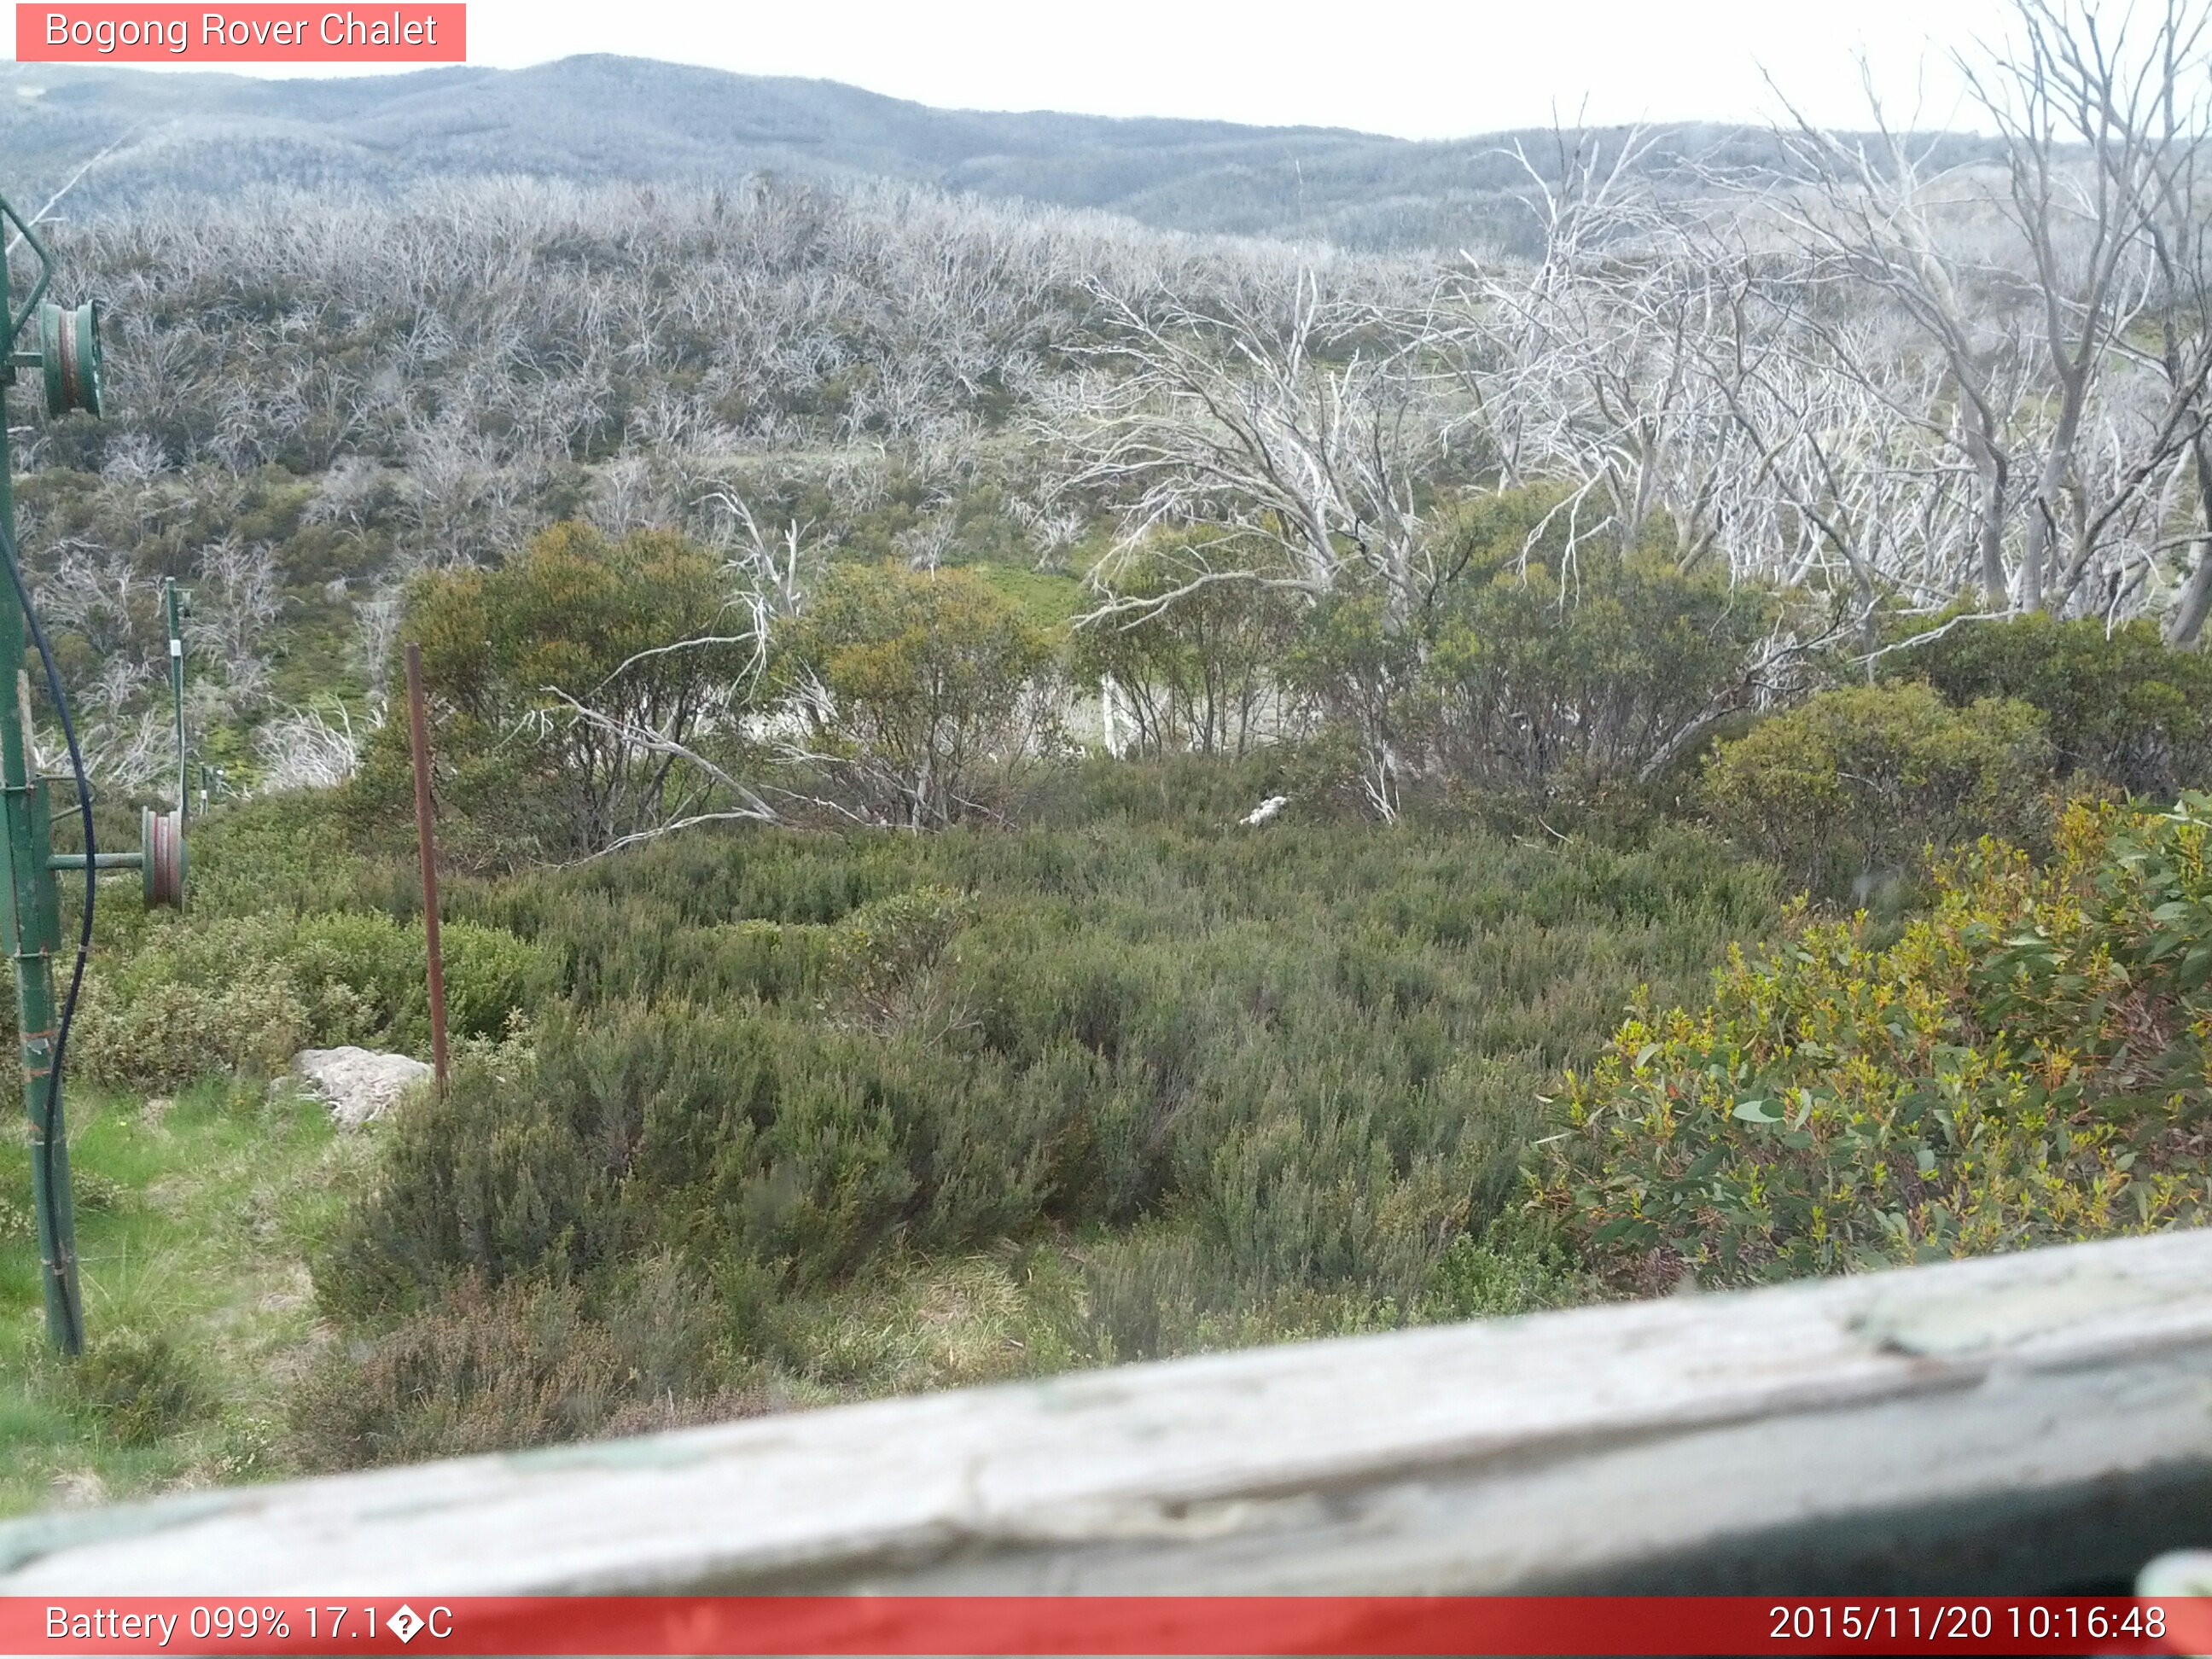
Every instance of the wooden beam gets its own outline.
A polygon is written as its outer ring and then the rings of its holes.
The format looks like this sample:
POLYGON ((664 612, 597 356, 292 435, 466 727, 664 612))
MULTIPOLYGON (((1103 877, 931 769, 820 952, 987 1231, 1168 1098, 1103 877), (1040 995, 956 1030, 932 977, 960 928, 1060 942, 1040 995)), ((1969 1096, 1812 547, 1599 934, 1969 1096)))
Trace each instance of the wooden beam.
POLYGON ((2181 1232, 1728 1295, 1709 1295, 1239 1352, 745 1421, 703 1430, 41 1516, 0 1526, 0 1593, 487 1594, 557 1591, 1458 1592, 1557 1589, 2002 1591, 2121 1587, 2159 1550, 2212 1540, 2212 1233, 2181 1232))

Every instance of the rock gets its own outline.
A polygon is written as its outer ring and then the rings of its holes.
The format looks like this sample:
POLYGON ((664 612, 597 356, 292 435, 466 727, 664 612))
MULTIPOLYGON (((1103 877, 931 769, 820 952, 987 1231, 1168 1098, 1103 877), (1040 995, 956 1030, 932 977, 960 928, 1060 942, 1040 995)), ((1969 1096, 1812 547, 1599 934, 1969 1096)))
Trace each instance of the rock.
POLYGON ((349 1046, 325 1050, 306 1049, 295 1056, 290 1071, 309 1091, 328 1103, 340 1127, 353 1128, 380 1118, 409 1089, 433 1077, 433 1066, 406 1056, 349 1046))
POLYGON ((1250 813, 1239 821, 1243 826, 1256 827, 1267 823, 1278 815, 1288 803, 1289 797, 1278 795, 1266 799, 1250 813))
POLYGON ((50 1488, 57 1505, 74 1508, 100 1505, 109 1502, 109 1490, 99 1474, 88 1468, 60 1471, 52 1477, 50 1488))

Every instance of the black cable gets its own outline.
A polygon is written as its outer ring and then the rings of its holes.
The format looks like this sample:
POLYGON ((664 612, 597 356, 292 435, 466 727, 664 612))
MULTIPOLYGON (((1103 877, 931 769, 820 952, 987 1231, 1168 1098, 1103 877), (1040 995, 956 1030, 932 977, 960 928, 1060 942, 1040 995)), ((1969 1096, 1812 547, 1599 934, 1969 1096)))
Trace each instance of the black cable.
MULTIPOLYGON (((65 1054, 93 936, 97 876, 92 792, 55 659, 39 622, 21 570, 18 546, 5 524, 0 524, 0 562, 4 563, 32 641, 41 659, 49 693, 61 722, 78 795, 84 843, 85 890, 80 937, 68 991, 58 1026, 41 1142, 42 1180, 48 1194, 54 1193, 54 1121, 61 1096, 65 1054)), ((56 1262, 55 1279, 63 1307, 65 1327, 82 1340, 78 1310, 70 1305, 69 1279, 62 1263, 56 1262)), ((34 925, 34 917, 18 916, 19 932, 34 925)), ((35 764, 35 756, 26 754, 26 770, 35 764)))

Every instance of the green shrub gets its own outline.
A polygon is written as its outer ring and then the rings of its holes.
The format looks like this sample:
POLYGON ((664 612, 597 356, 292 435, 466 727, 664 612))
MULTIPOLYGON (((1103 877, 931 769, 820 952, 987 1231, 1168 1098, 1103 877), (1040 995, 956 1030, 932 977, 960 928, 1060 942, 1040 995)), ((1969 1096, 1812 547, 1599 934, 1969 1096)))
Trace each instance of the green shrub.
POLYGON ((1205 1241, 1190 1229, 1158 1226, 1138 1229, 1086 1252, 1082 1261, 1084 1314, 1073 1332, 1079 1347, 1103 1363, 1123 1363, 1156 1358, 1201 1346, 1207 1322, 1239 1301, 1235 1280, 1207 1252, 1205 1241))
POLYGON ((1324 718, 1324 737, 1312 757, 1349 779, 1370 805, 1395 805, 1403 793, 1437 788, 1494 810, 1591 804, 1662 775, 1726 719, 1796 684, 1802 671, 1762 648, 1785 616, 1781 596, 1715 574, 1685 574, 1674 556, 1591 535, 1570 546, 1571 518, 1554 491, 1521 489, 1486 494, 1463 504, 1440 526, 1431 557, 1437 574, 1413 601, 1380 592, 1343 591, 1318 605, 1288 661, 1288 680, 1324 718))
POLYGON ((70 1064, 80 1078, 115 1086, 173 1092, 204 1076, 237 1073, 273 1074, 315 1036, 317 1018, 282 959, 252 953, 273 931, 252 926, 222 927, 210 933, 240 948, 216 970, 199 961, 197 949, 172 954, 155 949, 136 959, 112 980, 97 973, 88 976, 72 1032, 70 1064))
POLYGON ((862 806, 888 822, 919 828, 948 823, 986 807, 993 776, 1057 747, 1059 692, 1052 641, 1016 604, 970 571, 951 568, 920 572, 889 564, 838 566, 778 645, 787 708, 805 725, 809 744, 862 806))
MULTIPOLYGON (((366 871, 358 842, 365 838, 360 801, 351 789, 300 790, 257 797, 191 819, 186 827, 190 850, 190 902, 191 915, 202 921, 274 912, 303 913, 353 908, 363 902, 361 885, 366 871)), ((411 826, 405 844, 411 849, 411 826)))
POLYGON ((1669 830, 1632 854, 1583 843, 1551 851, 1451 831, 1308 826, 1279 837, 1235 830, 1197 789, 1192 823, 1098 819, 1080 831, 712 835, 484 890, 478 912, 522 930, 573 988, 525 1058, 464 1066, 447 1099, 410 1102, 386 1127, 382 1179, 361 1196, 317 1276, 326 1308, 349 1320, 426 1305, 471 1273, 493 1284, 554 1275, 588 1283, 642 1249, 676 1250, 748 1309, 830 1294, 886 1264, 1087 1231, 1173 1222, 1225 1292, 1163 1326, 1177 1340, 1228 1340, 1246 1314, 1286 1331, 1389 1304, 1410 1316, 1455 1235, 1487 1224, 1510 1199, 1548 1068, 1587 1053, 1637 984, 1703 973, 1723 939, 1768 925, 1771 885, 1704 835, 1669 830))
MULTIPOLYGON (((351 1040, 384 1039, 418 1048, 428 1042, 427 953, 423 928, 374 911, 304 915, 294 925, 283 948, 284 959, 311 1006, 331 1011, 317 1034, 325 1041, 336 1041, 341 1030, 351 1031, 351 1040)), ((515 1014, 533 1006, 550 991, 550 978, 542 957, 527 943, 503 931, 458 918, 441 922, 441 943, 448 1026, 454 1037, 499 1036, 515 1014)))
POLYGON ((1738 955, 1718 977, 1712 1004, 1632 1019, 1598 1065, 1568 1079, 1568 1129, 1538 1200, 1622 1288, 1656 1291, 1685 1272, 1723 1285, 2063 1242, 2196 1221, 2206 1198, 2200 1150, 2212 1034, 2212 798, 2194 794, 2170 815, 2069 808, 2048 867, 1990 841, 1937 867, 1935 907, 1886 949, 1871 945, 1863 921, 1800 922, 1787 943, 1756 962, 1738 955))
POLYGON ((1423 641, 1418 630, 1395 624, 1386 595, 1344 591, 1318 603, 1284 666, 1288 684, 1318 719, 1317 728, 1302 747, 1301 797, 1318 796, 1376 817, 1396 817, 1407 794, 1427 777, 1426 752, 1437 716, 1433 696, 1422 681, 1423 641))
MULTIPOLYGON (((482 862, 588 854, 705 805, 716 788, 711 771, 618 735, 649 730, 683 749, 728 720, 750 696, 753 647, 720 562, 674 532, 643 529, 612 541, 585 524, 554 524, 496 569, 470 568, 427 575, 410 592, 406 629, 422 647, 425 688, 440 705, 435 747, 447 782, 450 851, 482 862), (604 718, 597 721, 578 712, 581 702, 604 718)), ((411 788, 404 721, 389 722, 369 746, 358 791, 363 800, 396 815, 411 788)))
MULTIPOLYGON (((267 1075, 281 1071, 301 1047, 377 1042, 419 1048, 428 1040, 422 929, 374 912, 293 916, 273 915, 168 921, 147 928, 134 955, 112 969, 101 961, 89 975, 71 1042, 72 1064, 85 1079, 118 1086, 173 1091, 202 1077, 227 1072, 267 1075)), ((443 928, 450 1025, 457 1036, 495 1036, 550 990, 551 977, 539 952, 503 930, 458 920, 443 928)))
POLYGON ((447 1098, 414 1103, 394 1116, 386 1180, 364 1204, 320 1275, 334 1301, 352 1307, 404 1305, 467 1270, 500 1280, 549 1267, 589 1273, 654 1243, 698 1248, 702 1260, 758 1265, 794 1287, 820 1284, 848 1273, 896 1238, 935 1250, 982 1242, 1034 1223, 1041 1204, 1038 1148, 1065 1124, 1023 1122, 1027 1098, 1009 1090, 1001 1067, 970 1071, 908 1039, 874 1042, 860 1033, 683 1007, 613 1009, 586 1028, 556 1021, 525 1069, 504 1078, 481 1066, 461 1070, 447 1098))
POLYGON ((1170 1223, 1142 1226, 1079 1249, 1079 1292, 1074 1306, 1048 1308, 1046 1316, 1070 1353, 1098 1364, 1122 1363, 1221 1349, 1400 1328, 1418 1316, 1409 1305, 1353 1287, 1280 1283, 1269 1291, 1255 1286, 1229 1270, 1202 1232, 1170 1223))
POLYGON ((309 1468, 343 1468, 518 1448, 672 1424, 707 1397, 716 1321, 711 1304, 666 1260, 656 1258, 629 1276, 609 1307, 593 1310, 574 1285, 520 1282, 494 1289, 474 1279, 464 1279, 446 1297, 378 1335, 325 1353, 292 1396, 291 1425, 294 1453, 309 1468))
POLYGON ((880 1023, 895 1023, 921 981, 955 935, 973 920, 974 908, 963 896, 939 886, 928 886, 870 902, 823 932, 823 967, 826 982, 858 1003, 866 1016, 880 1023))
POLYGON ((1518 1237, 1504 1227, 1493 1227, 1487 1237, 1462 1233, 1435 1261, 1419 1309, 1424 1320, 1459 1321, 1515 1316, 1589 1300, 1593 1287, 1566 1248, 1554 1237, 1518 1237))
POLYGON ((2095 617, 2061 621, 2041 612, 2011 618, 1959 623, 1941 637, 1884 659, 1887 672, 1925 679, 1958 708, 1990 697, 2016 699, 2042 712, 2058 775, 2169 801, 2181 790, 2212 786, 2212 656, 2167 648, 2153 622, 2141 619, 2111 629, 2095 617))
POLYGON ((1774 593, 1716 574, 1684 574, 1674 558, 1591 541, 1567 556, 1563 520, 1532 560, 1521 556, 1544 501, 1489 497, 1465 511, 1450 544, 1460 573, 1440 590, 1427 626, 1431 644, 1421 676, 1434 702, 1434 743, 1443 775, 1459 782, 1571 797, 1629 781, 1688 752, 1719 720, 1774 690, 1773 667, 1754 673, 1761 644, 1781 619, 1782 604, 1774 593))
POLYGON ((96 1340, 70 1371, 79 1398, 106 1433, 124 1446, 143 1446, 159 1440, 205 1415, 210 1408, 204 1380, 192 1361, 167 1334, 118 1331, 96 1340))
POLYGON ((1117 714, 1131 721, 1136 750, 1155 756, 1188 750, 1207 755, 1244 753, 1264 738, 1279 701, 1274 672, 1299 632, 1304 607, 1296 596, 1262 580, 1267 574, 1256 556, 1240 562, 1233 538, 1212 530, 1157 533, 1115 574, 1114 592, 1135 608, 1081 628, 1075 635, 1074 671, 1085 684, 1097 687, 1112 679, 1117 714), (1224 575, 1242 568, 1249 580, 1224 575))
POLYGON ((1924 846, 1954 847, 1986 834, 2033 842, 2047 828, 2051 749, 2038 714, 2025 704, 1990 699, 1954 710, 1926 685, 1906 684, 1828 690, 1719 746, 1701 780, 1701 803, 1714 823, 1821 896, 1866 896, 1876 882, 1913 866, 1924 846))

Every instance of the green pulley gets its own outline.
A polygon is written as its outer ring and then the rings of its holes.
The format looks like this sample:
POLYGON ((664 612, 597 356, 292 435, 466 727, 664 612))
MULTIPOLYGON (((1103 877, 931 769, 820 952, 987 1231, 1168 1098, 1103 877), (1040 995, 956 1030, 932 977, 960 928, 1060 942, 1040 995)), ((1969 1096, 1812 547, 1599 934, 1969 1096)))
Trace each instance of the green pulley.
POLYGON ((99 306, 97 301, 67 308, 48 301, 39 307, 39 325, 46 408, 50 416, 58 416, 80 410, 96 416, 100 414, 100 354, 98 332, 99 306))

